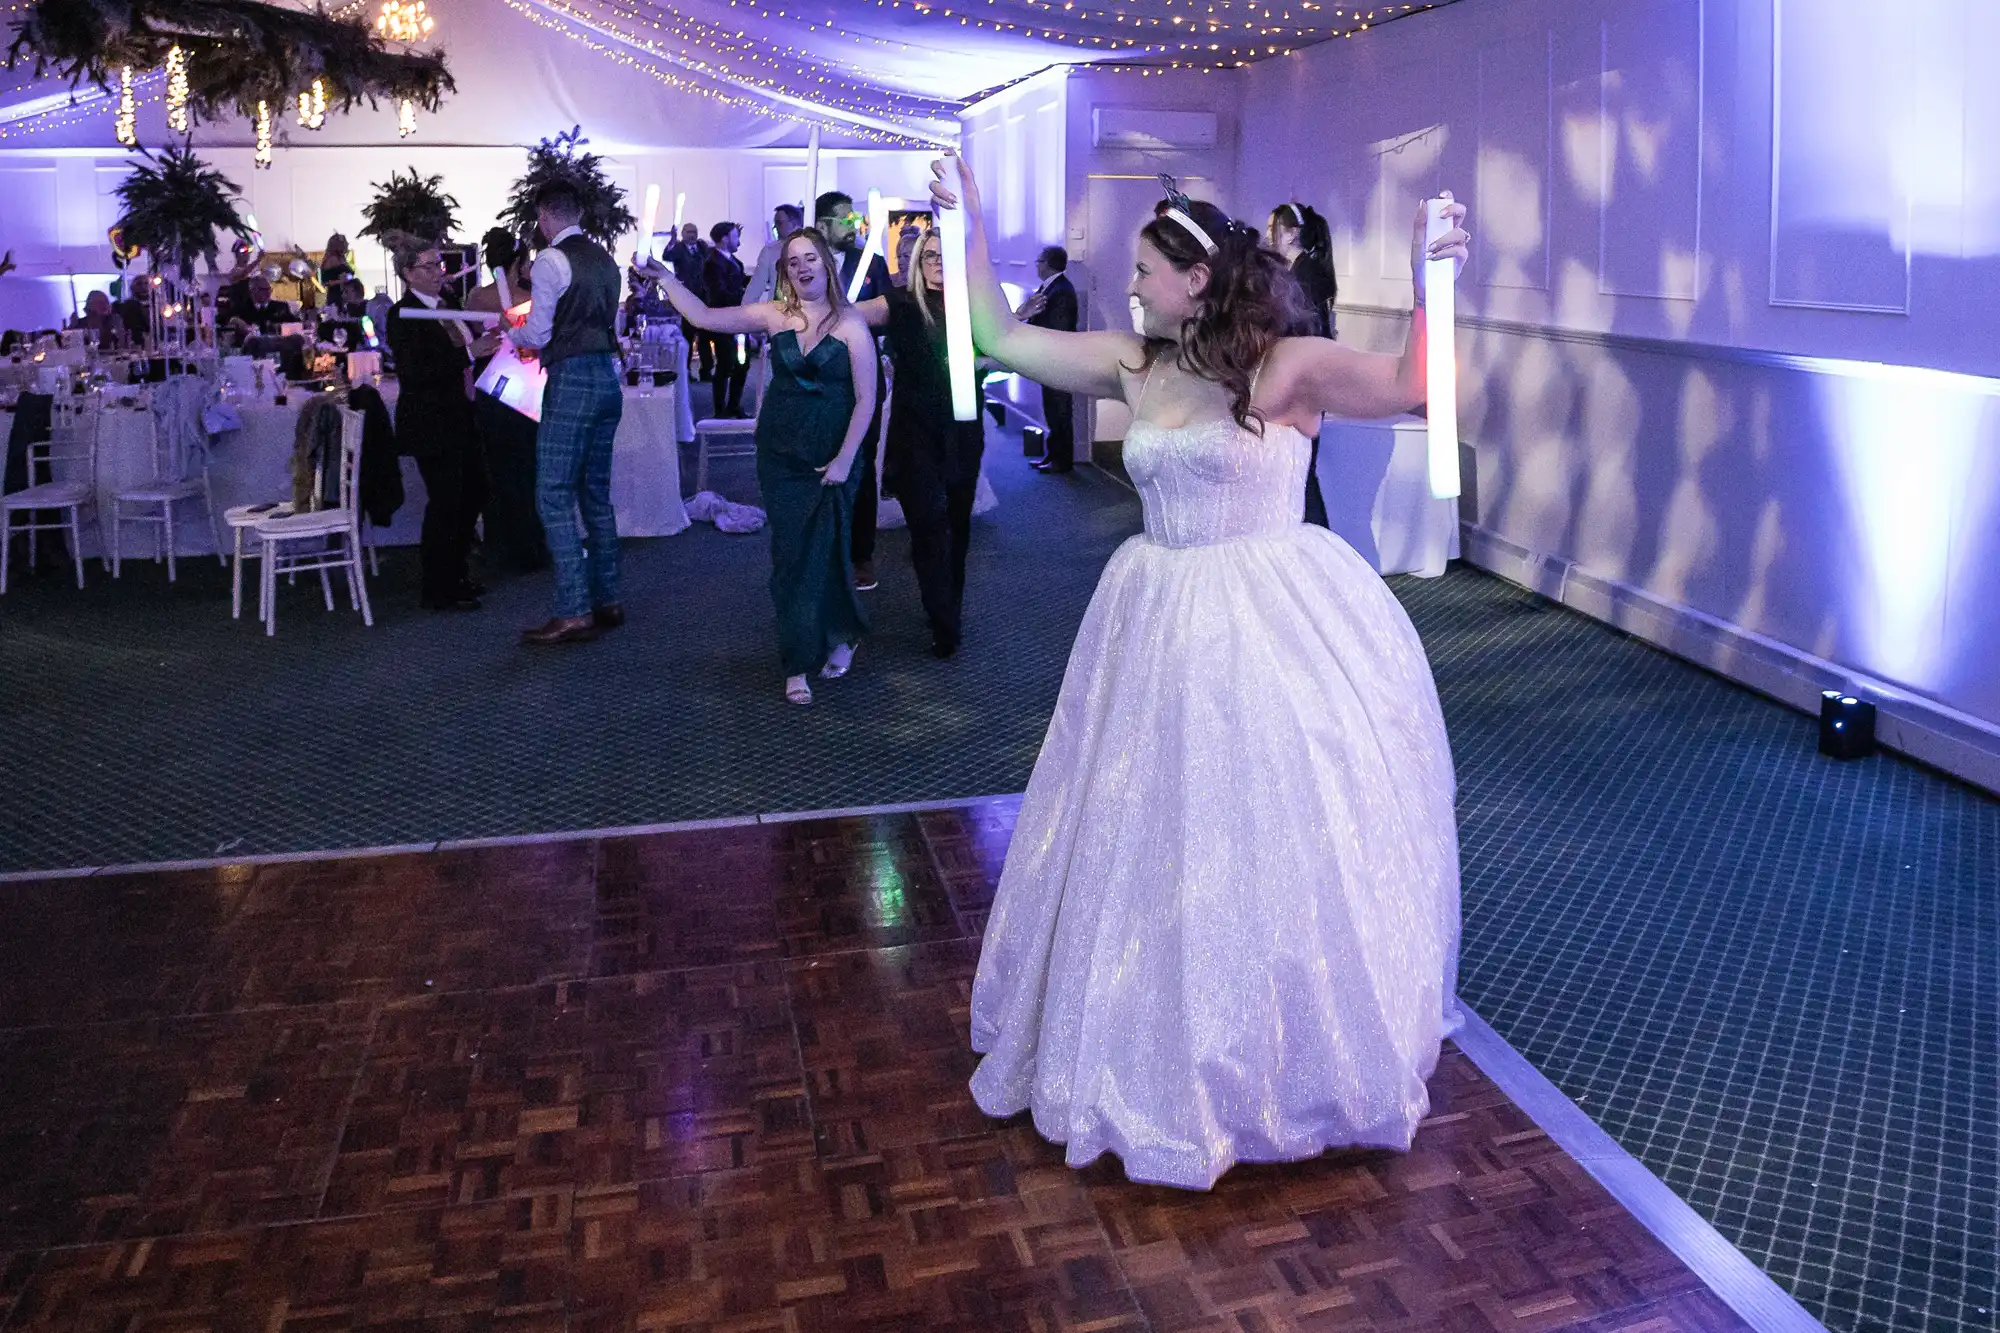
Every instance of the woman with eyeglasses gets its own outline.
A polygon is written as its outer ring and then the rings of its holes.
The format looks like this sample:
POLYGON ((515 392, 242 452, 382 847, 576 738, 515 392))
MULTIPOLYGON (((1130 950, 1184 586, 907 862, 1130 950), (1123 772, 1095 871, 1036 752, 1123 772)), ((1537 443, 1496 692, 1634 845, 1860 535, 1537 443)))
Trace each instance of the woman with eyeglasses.
POLYGON ((965 201, 971 322, 979 350, 1043 385, 1130 405, 1123 460, 1141 496, 1145 527, 1110 559, 1084 618, 1021 810, 983 941, 970 1007, 974 1100, 995 1118, 1030 1111, 1075 1167, 1111 1151, 1131 1180, 1205 1190, 1235 1163, 1299 1160, 1340 1145, 1407 1149, 1429 1107, 1427 1081, 1456 1022, 1459 885, 1452 757, 1423 645, 1388 585, 1338 536, 1300 520, 1309 441, 1323 413, 1370 418, 1406 410, 1425 397, 1424 260, 1465 256, 1462 227, 1427 246, 1420 215, 1413 247, 1417 307, 1402 355, 1371 355, 1320 337, 1293 336, 1304 309, 1283 259, 1216 207, 1170 189, 1165 207, 1140 230, 1130 287, 1141 329, 1068 333, 1018 323, 999 292, 973 180, 940 164, 932 195, 941 208, 965 201))
POLYGON ((910 535, 912 563, 932 637, 931 652, 940 659, 952 657, 960 646, 963 592, 972 516, 983 452, 984 419, 954 421, 945 341, 942 257, 936 231, 923 234, 907 267, 907 285, 856 306, 871 327, 883 329, 894 371, 887 417, 882 486, 900 502, 910 535))
POLYGON ((777 300, 732 307, 710 307, 665 265, 649 258, 636 270, 660 286, 687 323, 715 334, 764 334, 771 338, 771 377, 760 404, 757 422, 757 473, 766 511, 773 566, 769 587, 776 607, 785 699, 804 706, 813 702, 810 675, 834 680, 847 674, 868 623, 853 586, 850 546, 859 453, 874 414, 876 377, 874 339, 834 278, 837 264, 821 232, 804 228, 787 237, 779 254, 777 300))

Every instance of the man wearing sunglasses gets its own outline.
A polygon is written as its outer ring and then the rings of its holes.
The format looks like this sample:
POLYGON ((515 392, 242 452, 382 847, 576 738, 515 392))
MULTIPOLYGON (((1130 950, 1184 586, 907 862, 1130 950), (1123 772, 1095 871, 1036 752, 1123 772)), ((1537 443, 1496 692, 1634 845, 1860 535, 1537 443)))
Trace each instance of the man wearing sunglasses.
MULTIPOLYGON (((857 590, 868 591, 878 586, 873 566, 878 498, 875 458, 880 430, 883 394, 878 361, 876 411, 862 442, 855 470, 860 482, 853 505, 851 554, 857 590)), ((844 192, 832 191, 820 194, 815 202, 815 226, 824 234, 840 265, 840 285, 843 293, 849 290, 863 251, 860 229, 863 219, 855 209, 852 197, 844 192)), ((855 300, 863 302, 888 295, 894 285, 885 258, 875 254, 855 300)))

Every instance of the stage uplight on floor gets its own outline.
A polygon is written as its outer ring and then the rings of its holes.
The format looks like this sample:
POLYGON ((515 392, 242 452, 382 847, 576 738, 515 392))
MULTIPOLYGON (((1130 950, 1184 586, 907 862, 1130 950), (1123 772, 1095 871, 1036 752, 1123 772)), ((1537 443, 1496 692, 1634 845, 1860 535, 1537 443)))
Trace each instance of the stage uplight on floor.
POLYGON ((1822 691, 1819 739, 1819 753, 1843 760, 1866 758, 1876 749, 1875 726, 1877 709, 1874 704, 1838 690, 1822 691))
POLYGON ((1034 457, 1044 456, 1046 449, 1046 432, 1038 427, 1029 426, 1023 428, 1023 456, 1034 457))

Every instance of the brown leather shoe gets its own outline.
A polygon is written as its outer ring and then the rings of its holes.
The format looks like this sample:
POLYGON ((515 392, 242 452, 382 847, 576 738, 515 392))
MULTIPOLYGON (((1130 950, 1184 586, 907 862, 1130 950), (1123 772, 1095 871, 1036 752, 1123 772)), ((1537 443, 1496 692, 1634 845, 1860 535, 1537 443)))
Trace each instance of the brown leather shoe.
POLYGON ((524 631, 521 636, 521 643, 532 646, 544 646, 591 641, 598 637, 599 631, 591 616, 552 618, 542 626, 524 631))
POLYGON ((591 618, 596 628, 602 632, 622 627, 626 622, 626 614, 621 603, 611 603, 594 608, 591 614, 591 618))

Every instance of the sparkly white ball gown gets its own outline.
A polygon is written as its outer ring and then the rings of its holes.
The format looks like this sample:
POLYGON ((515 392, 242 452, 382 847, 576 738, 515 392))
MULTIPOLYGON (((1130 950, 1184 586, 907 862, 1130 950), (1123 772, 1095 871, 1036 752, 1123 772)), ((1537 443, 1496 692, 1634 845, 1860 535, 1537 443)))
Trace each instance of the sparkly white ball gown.
POLYGON ((1109 1150, 1134 1180, 1205 1190, 1235 1162, 1297 1160, 1343 1144, 1406 1149, 1429 1104, 1425 1082, 1458 1018, 1455 989, 1460 907, 1453 770, 1433 681, 1419 637, 1383 580, 1338 536, 1300 521, 1310 443, 1291 426, 1267 425, 1262 439, 1227 420, 1170 428, 1135 421, 1125 441, 1125 464, 1142 496, 1146 529, 1113 554, 1086 614, 1015 830, 979 962, 971 1010, 975 1101, 996 1118, 1031 1108, 1036 1128, 1078 1167, 1109 1150))

